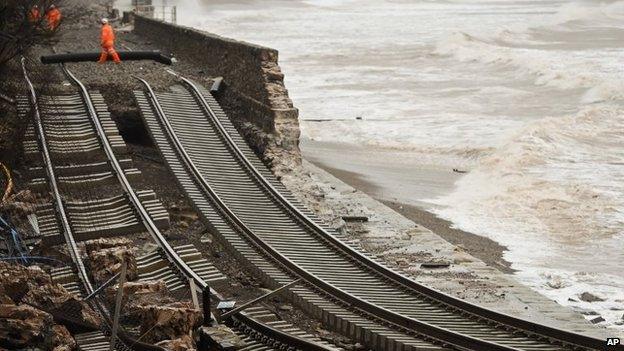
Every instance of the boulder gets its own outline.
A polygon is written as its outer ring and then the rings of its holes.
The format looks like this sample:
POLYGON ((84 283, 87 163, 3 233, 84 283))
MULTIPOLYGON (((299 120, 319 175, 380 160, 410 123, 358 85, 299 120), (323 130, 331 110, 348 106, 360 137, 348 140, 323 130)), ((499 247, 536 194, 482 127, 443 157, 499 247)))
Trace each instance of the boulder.
POLYGON ((85 248, 88 253, 95 251, 116 247, 132 247, 134 243, 130 239, 122 237, 117 237, 113 238, 101 238, 89 240, 84 242, 85 248))
POLYGON ((192 308, 191 302, 176 302, 165 305, 161 304, 157 305, 151 304, 143 305, 139 305, 132 307, 134 315, 142 321, 140 334, 145 334, 145 340, 149 342, 156 342, 164 340, 172 340, 180 338, 187 335, 201 323, 202 319, 202 314, 200 310, 192 308))
POLYGON ((76 349, 76 343, 67 329, 63 326, 54 324, 52 316, 46 312, 40 310, 28 305, 1 304, 0 307, 0 321, 0 349, 5 348, 13 349, 32 348, 38 348, 56 351, 70 351, 76 349))
POLYGON ((190 336, 185 335, 177 339, 171 340, 163 340, 155 345, 160 346, 168 350, 175 351, 192 351, 196 350, 195 344, 190 336))
POLYGON ((0 319, 3 323, 0 323, 0 347, 15 349, 30 347, 44 344, 48 335, 52 333, 51 327, 54 323, 51 315, 28 305, 20 305, 4 304, 0 306, 0 319))
POLYGON ((127 272, 126 279, 130 281, 138 279, 138 272, 135 251, 136 253, 136 249, 123 246, 115 246, 113 247, 102 248, 98 250, 88 251, 90 265, 92 274, 94 279, 101 283, 106 281, 116 274, 121 271, 122 261, 127 262, 127 272))
POLYGON ((86 303, 78 299, 59 284, 47 284, 40 286, 31 286, 29 291, 24 297, 22 301, 31 305, 40 307, 46 310, 53 310, 67 312, 78 322, 89 325, 96 326, 100 325, 100 319, 98 314, 86 303))
POLYGON ((74 339, 69 332, 64 326, 60 325, 54 325, 52 328, 52 332, 50 338, 50 343, 53 351, 70 351, 76 349, 77 345, 74 339))
POLYGON ((31 266, 27 267, 0 261, 0 295, 3 295, 9 298, 15 303, 19 303, 21 300, 28 292, 32 286, 37 286, 51 284, 51 279, 49 275, 38 266, 31 266))
POLYGON ((606 300, 593 294, 588 292, 583 292, 579 297, 580 300, 586 302, 601 302, 606 300))
MULTIPOLYGON (((133 306, 140 305, 151 304, 155 301, 165 304, 175 301, 170 295, 165 283, 162 279, 157 281, 147 281, 127 282, 124 284, 123 305, 128 307, 128 310, 132 313, 133 306)), ((118 287, 117 285, 106 288, 106 296, 109 303, 114 304, 115 299, 118 287)))

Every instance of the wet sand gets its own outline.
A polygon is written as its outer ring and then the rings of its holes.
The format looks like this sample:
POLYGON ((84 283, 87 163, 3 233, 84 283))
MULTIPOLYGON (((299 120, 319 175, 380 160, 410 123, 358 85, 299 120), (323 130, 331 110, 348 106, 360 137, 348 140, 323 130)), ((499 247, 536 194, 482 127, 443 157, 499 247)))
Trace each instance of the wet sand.
POLYGON ((503 259, 505 247, 490 239, 475 234, 452 228, 452 223, 440 218, 432 212, 427 211, 432 205, 422 200, 442 195, 451 191, 454 183, 461 175, 448 170, 439 169, 407 162, 405 159, 399 161, 400 152, 379 150, 343 144, 319 142, 304 140, 301 147, 305 158, 355 188, 362 191, 375 198, 414 222, 434 232, 449 242, 462 248, 467 252, 505 273, 512 273, 511 264, 503 259))

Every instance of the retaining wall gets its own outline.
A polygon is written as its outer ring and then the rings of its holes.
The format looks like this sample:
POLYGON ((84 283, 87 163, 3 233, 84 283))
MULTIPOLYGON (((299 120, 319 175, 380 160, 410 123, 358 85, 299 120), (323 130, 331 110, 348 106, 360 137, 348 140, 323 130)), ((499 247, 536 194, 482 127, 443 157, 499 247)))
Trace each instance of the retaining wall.
POLYGON ((192 28, 176 25, 135 15, 134 24, 134 31, 139 35, 153 41, 175 55, 178 60, 184 60, 203 70, 205 74, 214 77, 223 77, 224 90, 217 97, 237 127, 262 156, 268 157, 277 150, 284 151, 299 157, 299 135, 298 110, 293 106, 283 82, 284 76, 278 64, 278 54, 277 50, 219 36, 192 28))

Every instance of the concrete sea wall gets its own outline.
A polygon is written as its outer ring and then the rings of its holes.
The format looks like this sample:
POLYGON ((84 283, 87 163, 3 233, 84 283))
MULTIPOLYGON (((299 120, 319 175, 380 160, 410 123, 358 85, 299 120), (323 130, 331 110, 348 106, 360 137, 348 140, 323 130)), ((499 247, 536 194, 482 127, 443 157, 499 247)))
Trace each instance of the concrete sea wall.
POLYGON ((224 89, 219 93, 218 99, 237 127, 251 144, 264 158, 273 159, 272 154, 286 152, 299 158, 299 134, 298 111, 293 104, 284 85, 284 76, 278 64, 278 54, 277 50, 219 36, 195 29, 163 22, 139 16, 135 16, 135 33, 155 42, 175 55, 178 60, 189 62, 203 70, 206 75, 213 77, 223 77, 224 89))

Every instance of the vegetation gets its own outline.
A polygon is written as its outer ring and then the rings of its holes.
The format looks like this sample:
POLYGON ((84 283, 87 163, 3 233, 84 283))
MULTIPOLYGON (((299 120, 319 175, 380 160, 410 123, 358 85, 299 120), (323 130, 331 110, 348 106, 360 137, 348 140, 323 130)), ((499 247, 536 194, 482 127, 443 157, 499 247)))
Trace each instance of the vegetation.
POLYGON ((51 39, 55 35, 54 30, 49 29, 48 24, 45 19, 45 11, 53 4, 59 6, 61 1, 47 0, 3 0, 0 4, 0 67, 16 56, 22 54, 35 44, 45 42, 51 39), (36 7, 39 12, 39 16, 34 16, 33 11, 36 7))

